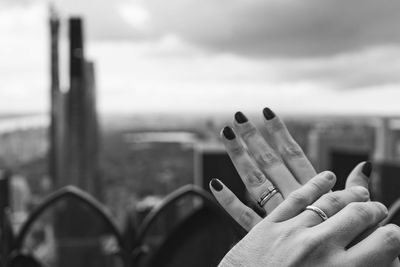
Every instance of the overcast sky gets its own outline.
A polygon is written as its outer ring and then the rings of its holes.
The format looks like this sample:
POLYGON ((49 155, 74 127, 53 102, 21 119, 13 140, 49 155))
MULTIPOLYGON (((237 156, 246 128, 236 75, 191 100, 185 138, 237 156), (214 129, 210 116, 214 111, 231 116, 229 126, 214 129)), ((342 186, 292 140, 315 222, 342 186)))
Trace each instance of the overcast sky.
MULTIPOLYGON (((148 111, 158 112, 169 111, 234 111, 238 109, 253 111, 268 105, 282 112, 329 113, 400 114, 400 34, 398 30, 400 23, 400 0, 307 0, 303 1, 283 0, 66 0, 55 2, 63 19, 71 15, 83 15, 86 23, 87 56, 96 62, 99 109, 102 113, 148 111)), ((48 62, 48 1, 32 0, 0 0, 0 112, 47 111, 49 92, 48 62)), ((66 51, 63 51, 63 66, 66 67, 66 51)))

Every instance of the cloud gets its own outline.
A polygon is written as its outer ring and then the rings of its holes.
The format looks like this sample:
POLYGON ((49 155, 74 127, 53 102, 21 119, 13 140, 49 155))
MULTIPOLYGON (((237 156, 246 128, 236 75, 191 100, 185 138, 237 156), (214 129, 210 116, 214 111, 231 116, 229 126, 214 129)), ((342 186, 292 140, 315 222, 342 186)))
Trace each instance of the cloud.
POLYGON ((201 44, 208 48, 220 51, 228 51, 251 56, 305 57, 310 56, 323 56, 358 50, 377 45, 392 44, 398 44, 400 40, 400 35, 396 34, 397 27, 400 23, 400 2, 395 0, 332 0, 328 1, 310 0, 305 1, 285 0, 259 0, 255 1, 235 0, 231 1, 221 0, 175 0, 169 1, 167 6, 163 0, 148 0, 146 5, 154 17, 159 19, 155 22, 155 29, 160 32, 173 32, 192 42, 201 44))
POLYGON ((327 1, 313 0, 300 1, 290 0, 201 0, 118 0, 114 1, 102 0, 72 0, 63 2, 62 7, 66 10, 72 11, 77 10, 86 15, 89 23, 91 37, 95 39, 131 39, 135 40, 159 38, 167 34, 173 34, 211 51, 227 52, 256 57, 321 57, 350 52, 375 46, 390 45, 399 45, 400 37, 396 31, 400 21, 400 2, 396 0, 331 0, 327 1))
POLYGON ((49 88, 47 75, 48 71, 47 36, 47 25, 46 21, 39 18, 46 18, 46 9, 41 3, 37 4, 7 5, 7 7, 1 3, 0 6, 0 35, 7 38, 0 38, 0 77, 2 89, 0 91, 0 112, 5 112, 16 111, 21 112, 46 110, 48 106, 47 100, 48 96, 46 92, 49 88))
MULTIPOLYGON (((99 100, 99 110, 103 112, 166 111, 233 111, 240 106, 250 110, 258 110, 267 104, 284 112, 319 112, 323 111, 348 112, 367 112, 371 102, 377 103, 375 109, 400 114, 400 107, 397 103, 400 81, 400 46, 382 37, 379 42, 355 46, 357 38, 349 34, 348 45, 334 51, 329 49, 309 54, 304 51, 313 48, 308 39, 300 34, 294 35, 282 50, 277 51, 265 46, 262 51, 254 51, 244 43, 257 38, 261 31, 275 32, 278 26, 282 26, 282 33, 276 31, 274 39, 278 44, 288 26, 273 24, 273 18, 268 18, 272 23, 264 25, 256 15, 266 3, 284 9, 292 10, 293 16, 307 7, 308 3, 294 9, 295 2, 287 0, 273 1, 269 0, 265 3, 260 0, 249 1, 229 0, 202 1, 186 0, 182 7, 178 5, 183 0, 169 0, 168 5, 162 1, 88 0, 79 2, 72 0, 63 2, 62 15, 83 14, 87 20, 86 31, 89 38, 86 51, 89 58, 95 61, 99 100), (249 39, 240 40, 244 36, 256 36, 249 39), (243 31, 242 26, 247 25, 249 32, 243 31), (358 100, 365 104, 353 106, 358 100), (368 90, 343 90, 363 88, 368 90), (137 18, 128 18, 135 13, 137 18), (252 24, 263 25, 257 28, 252 24), (258 5, 260 10, 253 11, 258 5)), ((0 95, 0 111, 46 110, 48 106, 48 27, 46 2, 36 1, 26 6, 13 5, 0 9, 0 35, 8 37, 0 40, 0 73, 2 88, 0 95)), ((378 31, 382 24, 373 22, 375 29, 366 26, 365 31, 378 31)), ((340 39, 341 33, 338 27, 332 40, 340 39)), ((301 19, 293 17, 299 28, 301 19)), ((347 23, 331 18, 336 23, 347 23)))
POLYGON ((265 105, 270 105, 283 112, 291 113, 332 113, 340 114, 353 113, 400 114, 400 108, 396 100, 400 95, 398 88, 400 80, 397 74, 400 70, 400 48, 383 47, 323 58, 272 59, 258 60, 237 55, 206 53, 182 41, 167 41, 157 42, 150 41, 138 43, 130 42, 107 42, 93 43, 89 48, 92 57, 96 59, 99 89, 99 105, 102 111, 111 112, 128 112, 137 111, 158 112, 223 111, 234 112, 237 107, 257 112, 265 105), (378 106, 367 109, 372 102, 378 106), (186 51, 182 54, 174 54, 174 51, 186 51))
POLYGON ((135 30, 142 31, 142 32, 147 30, 148 23, 150 19, 150 14, 148 10, 137 4, 132 4, 126 3, 119 6, 119 11, 123 19, 131 25, 135 30))
POLYGON ((275 60, 273 65, 278 72, 278 80, 293 81, 291 82, 311 81, 320 84, 322 88, 329 87, 335 89, 358 89, 390 84, 400 84, 400 77, 398 74, 400 71, 400 47, 392 46, 380 46, 362 50, 355 52, 342 54, 334 56, 321 58, 294 59, 288 60, 275 60))

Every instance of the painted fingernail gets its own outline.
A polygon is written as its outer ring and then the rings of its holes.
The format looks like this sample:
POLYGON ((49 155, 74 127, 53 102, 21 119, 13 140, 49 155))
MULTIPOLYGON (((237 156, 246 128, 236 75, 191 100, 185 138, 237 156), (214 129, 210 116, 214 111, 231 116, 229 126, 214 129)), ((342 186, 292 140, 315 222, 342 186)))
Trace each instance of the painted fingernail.
POLYGON ((370 177, 372 170, 372 166, 371 162, 367 161, 362 167, 362 172, 365 176, 370 177))
POLYGON ((218 191, 218 192, 222 190, 223 186, 221 182, 217 179, 215 179, 215 178, 211 180, 211 185, 214 190, 218 191))
POLYGON ((264 117, 268 120, 270 120, 274 118, 275 118, 276 115, 275 114, 272 110, 267 107, 263 109, 263 113, 264 117))
POLYGON ((223 133, 224 137, 229 140, 232 140, 236 138, 234 137, 236 137, 234 132, 233 132, 232 128, 231 128, 227 126, 225 128, 224 126, 223 133))
POLYGON ((234 116, 236 121, 241 124, 242 123, 244 123, 248 121, 247 117, 241 112, 239 111, 237 112, 236 112, 234 116))

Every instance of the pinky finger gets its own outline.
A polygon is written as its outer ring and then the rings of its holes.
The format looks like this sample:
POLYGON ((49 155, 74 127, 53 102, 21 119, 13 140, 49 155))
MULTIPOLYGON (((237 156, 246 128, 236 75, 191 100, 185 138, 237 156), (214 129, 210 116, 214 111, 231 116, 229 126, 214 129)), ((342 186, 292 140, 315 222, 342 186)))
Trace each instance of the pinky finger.
POLYGON ((236 222, 240 224, 246 231, 250 231, 255 225, 259 223, 262 219, 258 214, 239 200, 234 193, 219 180, 217 179, 212 179, 210 183, 210 187, 211 191, 217 200, 220 204, 236 222))

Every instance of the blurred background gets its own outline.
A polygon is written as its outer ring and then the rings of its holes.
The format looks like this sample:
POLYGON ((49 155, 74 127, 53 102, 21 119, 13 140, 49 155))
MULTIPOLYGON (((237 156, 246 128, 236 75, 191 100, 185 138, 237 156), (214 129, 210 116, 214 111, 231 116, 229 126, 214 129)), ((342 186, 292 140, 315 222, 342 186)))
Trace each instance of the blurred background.
MULTIPOLYGON (((348 173, 359 161, 370 160, 374 167, 371 183, 372 197, 390 206, 399 198, 400 174, 400 37, 397 28, 400 23, 400 2, 393 0, 302 1, 188 0, 71 0, 67 1, 21 0, 0 0, 0 168, 1 172, 0 187, 2 261, 5 265, 9 256, 29 261, 31 256, 43 266, 129 266, 150 266, 156 251, 169 251, 161 248, 183 221, 187 220, 208 196, 208 182, 216 176, 227 183, 242 200, 246 202, 246 193, 219 139, 219 130, 232 122, 234 113, 240 110, 258 125, 263 133, 262 108, 269 107, 281 116, 318 171, 333 170, 339 178, 335 189, 343 188, 348 173), (165 209, 165 197, 187 185, 195 185, 204 190, 189 199, 179 199, 165 209)), ((207 223, 202 216, 191 229, 207 223)))

